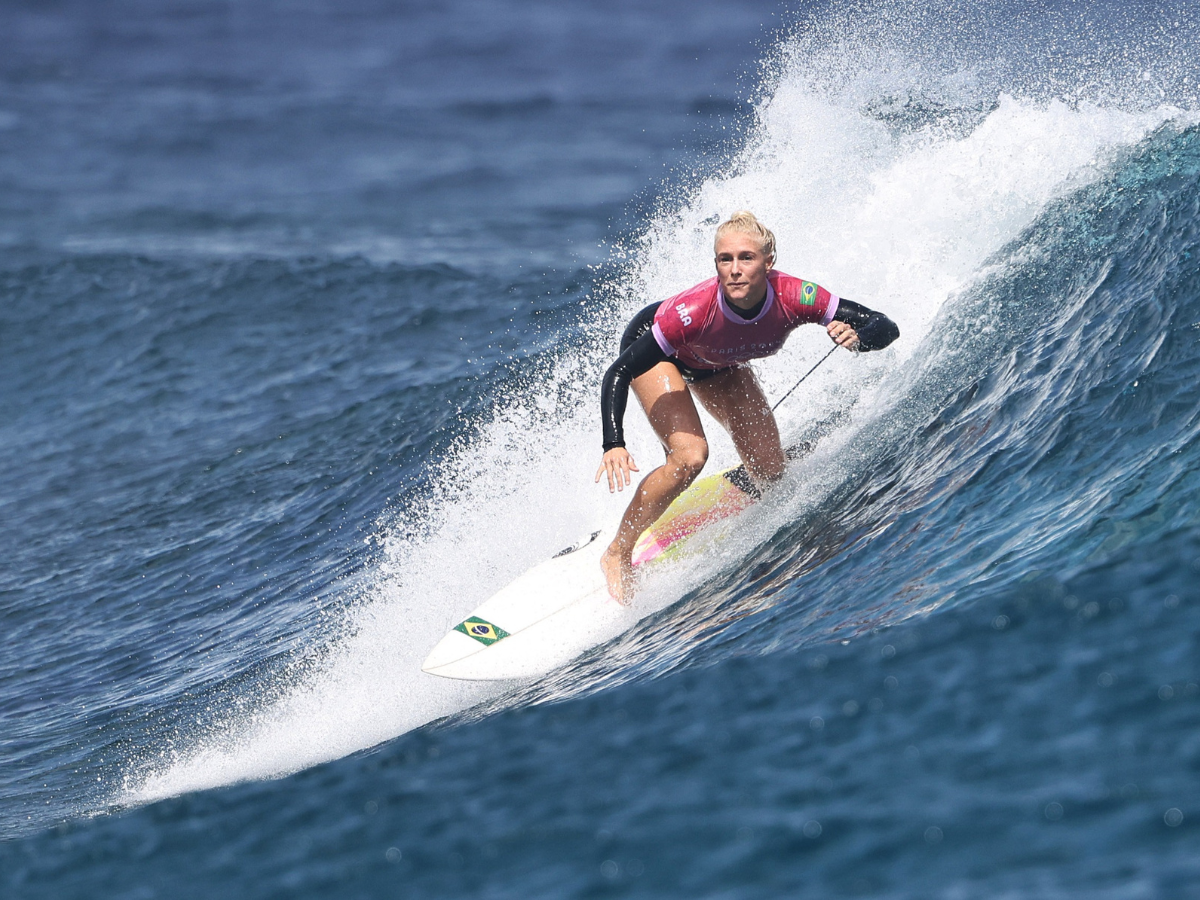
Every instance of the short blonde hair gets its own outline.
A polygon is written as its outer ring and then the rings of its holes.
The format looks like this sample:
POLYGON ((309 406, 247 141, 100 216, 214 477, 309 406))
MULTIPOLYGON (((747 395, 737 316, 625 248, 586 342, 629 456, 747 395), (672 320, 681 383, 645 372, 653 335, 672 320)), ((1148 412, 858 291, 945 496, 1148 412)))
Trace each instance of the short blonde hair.
POLYGON ((776 253, 776 243, 774 234, 759 222, 752 212, 745 210, 741 210, 732 214, 729 219, 721 224, 717 229, 714 241, 714 252, 716 252, 716 245, 727 233, 743 233, 758 239, 763 253, 773 264, 776 253))

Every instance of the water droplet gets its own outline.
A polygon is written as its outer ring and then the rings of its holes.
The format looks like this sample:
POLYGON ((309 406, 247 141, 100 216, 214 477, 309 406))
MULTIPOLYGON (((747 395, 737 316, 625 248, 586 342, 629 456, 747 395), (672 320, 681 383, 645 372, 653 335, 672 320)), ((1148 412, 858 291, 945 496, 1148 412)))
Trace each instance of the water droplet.
POLYGON ((385 858, 390 863, 396 863, 402 859, 402 852, 399 848, 393 847, 389 847, 385 852, 385 858))
POLYGON ((617 862, 613 860, 605 860, 600 866, 600 872, 603 877, 611 880, 617 878, 619 874, 619 866, 617 862))
POLYGON ((881 656, 885 659, 892 659, 896 654, 896 650, 894 646, 889 644, 881 648, 881 656))
POLYGON ((884 680, 884 686, 888 689, 893 689, 897 688, 899 684, 898 679, 894 676, 888 675, 884 680))
POLYGON ((1115 678, 1112 673, 1106 672, 1099 673, 1097 680, 1098 684, 1103 687, 1109 687, 1113 685, 1115 681, 1115 678))
POLYGON ((1182 811, 1177 808, 1172 808, 1167 810, 1164 816, 1164 823, 1173 828, 1182 824, 1184 817, 1182 811))
POLYGON ((1162 700, 1170 700, 1174 695, 1174 688, 1170 685, 1162 685, 1158 691, 1158 697, 1162 700))
POLYGON ((815 820, 809 820, 803 827, 803 832, 805 836, 811 839, 815 839, 821 835, 823 831, 821 824, 815 820))
POLYGON ((822 717, 815 716, 810 719, 809 725, 812 730, 821 730, 824 726, 825 723, 822 717))
POLYGON ((1008 627, 1010 620, 1006 615, 997 615, 992 622, 992 626, 996 631, 1001 631, 1008 627))
POLYGON ((855 700, 850 700, 843 704, 842 711, 848 717, 855 716, 859 710, 859 705, 855 700))
POLYGON ((932 845, 940 843, 943 839, 943 832, 938 826, 929 826, 924 833, 924 838, 925 842, 932 845))
POLYGON ((1052 821, 1058 821, 1063 817, 1064 811, 1062 805, 1056 802, 1052 802, 1047 804, 1044 810, 1044 814, 1047 820, 1052 821))

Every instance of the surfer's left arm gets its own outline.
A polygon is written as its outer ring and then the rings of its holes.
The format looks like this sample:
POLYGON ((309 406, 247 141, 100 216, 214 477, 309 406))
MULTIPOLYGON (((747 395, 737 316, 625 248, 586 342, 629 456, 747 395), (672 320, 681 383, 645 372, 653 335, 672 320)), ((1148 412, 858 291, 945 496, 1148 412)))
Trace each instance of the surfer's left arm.
POLYGON ((840 299, 832 320, 827 327, 827 333, 838 345, 850 350, 864 352, 882 349, 891 344, 899 335, 899 330, 895 323, 883 314, 849 300, 840 299))

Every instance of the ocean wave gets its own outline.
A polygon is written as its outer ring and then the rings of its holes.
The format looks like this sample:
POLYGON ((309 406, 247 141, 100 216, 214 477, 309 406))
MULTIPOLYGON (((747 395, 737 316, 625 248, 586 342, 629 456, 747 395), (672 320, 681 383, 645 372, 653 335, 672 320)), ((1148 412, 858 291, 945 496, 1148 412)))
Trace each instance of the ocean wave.
MULTIPOLYGON (((1189 368, 1188 267, 1194 222, 1195 129, 1176 107, 1025 97, 992 89, 967 71, 923 72, 937 87, 916 92, 911 68, 882 85, 878 68, 863 69, 854 84, 832 86, 802 38, 785 47, 772 91, 757 107, 757 126, 729 171, 702 179, 687 196, 667 198, 638 241, 614 251, 614 270, 601 276, 570 340, 512 378, 430 472, 429 489, 384 517, 344 629, 315 665, 276 675, 271 701, 180 738, 169 752, 140 754, 114 802, 126 805, 243 780, 276 776, 353 752, 436 720, 564 696, 741 654, 843 639, 976 598, 1050 567, 1082 572, 1122 539, 1152 540, 1186 513, 1180 504, 1161 506, 1188 471, 1186 444, 1195 424, 1174 367, 1189 368), (702 563, 647 586, 639 613, 656 613, 632 631, 538 685, 515 690, 434 680, 419 674, 419 661, 445 629, 511 578, 559 548, 563 540, 619 515, 620 500, 591 487, 587 462, 596 458, 594 387, 613 349, 615 326, 648 297, 665 297, 708 273, 712 225, 734 208, 749 206, 771 225, 780 239, 780 266, 886 311, 900 323, 903 339, 885 353, 832 359, 810 388, 781 408, 781 424, 791 435, 825 423, 818 451, 794 469, 785 492, 740 520, 737 538, 712 543, 702 563)), ((777 397, 824 345, 822 334, 797 334, 784 353, 759 367, 768 392, 777 397)), ((630 415, 633 454, 654 458, 655 442, 646 425, 630 415)), ((713 433, 714 463, 733 458, 729 440, 713 433)))

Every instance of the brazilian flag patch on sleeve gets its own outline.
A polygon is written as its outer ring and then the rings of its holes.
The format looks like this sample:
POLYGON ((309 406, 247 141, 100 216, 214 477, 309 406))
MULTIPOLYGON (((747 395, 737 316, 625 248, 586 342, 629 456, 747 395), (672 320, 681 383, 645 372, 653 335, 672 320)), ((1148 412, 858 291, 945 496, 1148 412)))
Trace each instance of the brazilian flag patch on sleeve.
POLYGON ((455 626, 454 630, 461 632, 485 645, 493 644, 510 635, 506 631, 486 621, 476 617, 472 617, 455 626))
POLYGON ((817 290, 818 286, 814 283, 809 281, 803 281, 801 288, 801 296, 800 301, 802 305, 814 306, 817 296, 817 290))

